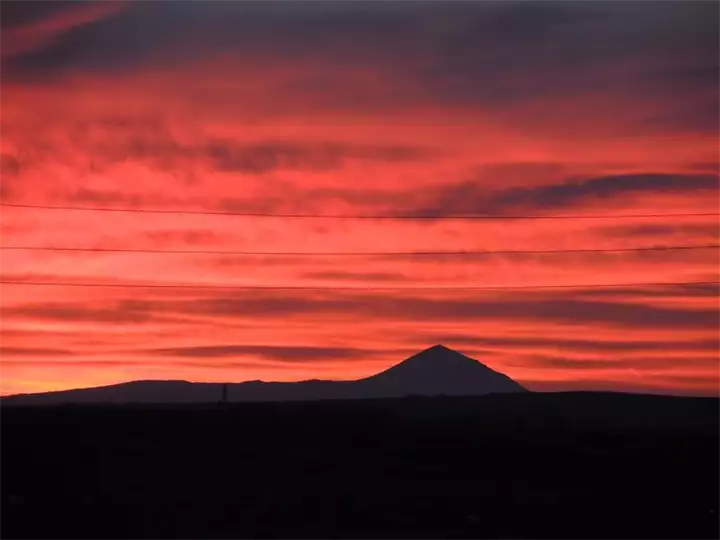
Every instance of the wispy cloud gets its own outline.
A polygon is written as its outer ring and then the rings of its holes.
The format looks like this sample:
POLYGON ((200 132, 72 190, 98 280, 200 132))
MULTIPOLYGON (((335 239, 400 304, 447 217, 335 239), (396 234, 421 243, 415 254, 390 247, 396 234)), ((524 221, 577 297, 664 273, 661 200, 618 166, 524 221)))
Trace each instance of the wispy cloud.
POLYGON ((40 5, 24 6, 20 3, 14 3, 3 10, 3 15, 8 15, 9 23, 3 24, 2 41, 2 58, 21 56, 51 46, 64 35, 84 26, 114 15, 127 7, 129 2, 112 1, 80 2, 55 2, 51 10, 47 10, 47 6, 40 5), (25 13, 32 16, 34 7, 38 16, 26 21, 13 24, 13 14, 25 13))

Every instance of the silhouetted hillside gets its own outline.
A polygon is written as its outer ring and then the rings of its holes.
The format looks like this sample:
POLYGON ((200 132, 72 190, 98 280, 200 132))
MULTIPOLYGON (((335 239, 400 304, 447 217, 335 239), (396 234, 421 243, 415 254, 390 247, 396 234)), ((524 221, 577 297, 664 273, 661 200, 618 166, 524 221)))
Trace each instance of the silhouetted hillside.
POLYGON ((43 393, 17 395, 3 398, 3 404, 40 405, 71 403, 213 403, 221 400, 224 385, 227 387, 227 400, 235 402, 258 401, 291 401, 338 399, 359 399, 401 397, 411 395, 483 395, 493 393, 524 392, 523 387, 505 375, 494 371, 478 361, 438 344, 417 354, 381 373, 356 381, 330 381, 316 380, 296 382, 274 382, 252 381, 225 385, 221 383, 193 383, 185 381, 136 381, 102 387, 43 393))

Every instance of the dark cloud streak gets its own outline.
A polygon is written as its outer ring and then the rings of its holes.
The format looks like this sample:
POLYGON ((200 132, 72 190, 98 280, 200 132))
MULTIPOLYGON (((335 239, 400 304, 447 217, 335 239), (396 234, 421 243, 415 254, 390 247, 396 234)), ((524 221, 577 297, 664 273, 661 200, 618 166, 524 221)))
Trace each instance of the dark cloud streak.
POLYGON ((552 321, 569 324, 590 322, 600 325, 616 326, 630 324, 636 327, 691 327, 716 328, 720 321, 720 314, 714 309, 673 309, 639 304, 567 299, 559 300, 529 301, 525 300, 483 301, 438 301, 416 300, 399 301, 389 300, 379 302, 380 312, 400 318, 433 318, 443 320, 496 320, 501 319, 520 320, 552 321))
POLYGON ((432 202, 416 210, 417 215, 456 214, 505 214, 513 212, 540 212, 576 208, 586 203, 602 200, 609 201, 630 194, 636 195, 666 193, 705 193, 709 195, 720 190, 720 184, 717 175, 707 174, 675 174, 647 173, 645 174, 627 174, 568 180, 562 183, 547 185, 524 187, 515 187, 494 191, 474 181, 467 181, 436 188, 428 198, 432 202))
POLYGON ((70 356, 75 354, 74 352, 68 349, 47 348, 25 347, 18 347, 4 346, 0 348, 0 356, 5 357, 9 356, 20 357, 52 356, 70 356))
POLYGON ((152 313, 152 307, 150 303, 127 300, 108 307, 91 307, 76 303, 38 303, 15 307, 3 307, 1 311, 3 318, 17 318, 35 320, 87 322, 118 324, 135 324, 144 323, 156 320, 152 313))
POLYGON ((320 319, 351 313, 362 320, 419 321, 427 320, 450 322, 492 321, 509 320, 578 325, 593 324, 606 327, 665 328, 716 329, 720 323, 720 314, 714 307, 658 306, 616 297, 589 299, 569 296, 537 297, 530 295, 500 298, 489 296, 481 299, 474 297, 456 298, 389 297, 374 295, 352 296, 334 293, 321 297, 305 297, 297 295, 267 296, 227 295, 201 296, 189 301, 165 301, 161 300, 125 301, 103 308, 88 307, 72 304, 37 304, 3 309, 2 316, 46 320, 73 321, 89 321, 119 324, 130 324, 163 320, 181 320, 188 317, 270 318, 312 316, 320 319))
POLYGON ((332 360, 343 360, 364 359, 371 355, 371 351, 365 349, 340 347, 294 346, 230 344, 226 345, 174 347, 138 351, 139 354, 149 354, 163 356, 198 358, 228 358, 251 355, 259 356, 271 360, 286 362, 298 362, 332 360))

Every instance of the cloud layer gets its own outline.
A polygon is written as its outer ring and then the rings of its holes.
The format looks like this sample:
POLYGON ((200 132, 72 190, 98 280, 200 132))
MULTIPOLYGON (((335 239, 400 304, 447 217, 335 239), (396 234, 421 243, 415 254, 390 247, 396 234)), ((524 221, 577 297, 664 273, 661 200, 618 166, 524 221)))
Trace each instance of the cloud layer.
MULTIPOLYGON (((281 214, 438 216, 467 214, 573 216, 717 212, 718 194, 718 6, 710 2, 247 2, 18 2, 2 1, 2 58, 0 198, 10 204, 281 214)), ((662 283, 717 280, 718 250, 439 256, 263 256, 3 250, 2 279, 73 283, 357 287, 371 290, 141 289, 1 285, 2 393, 49 390, 149 378, 208 380, 350 378, 368 375, 438 341, 457 348, 537 389, 613 389, 718 395, 718 287, 713 285, 559 289, 404 291, 397 288, 662 283)), ((717 217, 538 220, 452 220, 314 219, 48 210, 3 207, 0 222, 3 245, 132 249, 276 252, 492 251, 646 247, 718 244, 717 217)))

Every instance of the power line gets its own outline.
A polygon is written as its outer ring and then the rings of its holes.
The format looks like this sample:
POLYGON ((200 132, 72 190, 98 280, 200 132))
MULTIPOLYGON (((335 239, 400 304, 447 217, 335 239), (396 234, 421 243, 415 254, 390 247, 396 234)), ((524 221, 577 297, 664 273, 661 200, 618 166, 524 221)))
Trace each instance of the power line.
POLYGON ((707 245, 684 245, 617 248, 591 248, 540 250, 516 250, 480 251, 476 250, 460 251, 426 251, 404 252, 267 252, 241 251, 195 250, 172 250, 150 249, 80 247, 24 246, 0 246, 0 250, 53 251, 86 252, 131 253, 173 254, 201 254, 224 255, 253 256, 378 256, 470 256, 497 255, 532 254, 589 253, 661 251, 674 250, 719 249, 720 245, 711 244, 707 245))
POLYGON ((461 215, 415 215, 411 214, 399 215, 364 215, 360 214, 346 215, 333 215, 290 213, 276 213, 278 214, 249 212, 172 210, 125 208, 93 207, 63 206, 0 203, 0 207, 7 207, 33 209, 82 211, 103 211, 108 212, 131 213, 171 214, 184 215, 212 215, 273 218, 342 219, 412 220, 524 220, 601 219, 632 218, 689 217, 703 217, 720 216, 719 212, 689 213, 616 214, 586 215, 481 215, 477 214, 461 215))
POLYGON ((616 283, 604 284, 574 284, 540 285, 500 286, 459 286, 455 287, 435 286, 413 287, 345 286, 266 286, 244 285, 216 285, 194 284, 152 284, 110 283, 106 284, 94 283, 50 282, 0 280, 0 284, 13 285, 44 286, 102 287, 141 288, 208 289, 237 290, 327 290, 350 291, 355 290, 362 291, 383 290, 406 291, 431 291, 440 290, 444 291, 461 290, 508 290, 531 289, 566 289, 609 288, 651 286, 711 285, 720 284, 720 281, 659 282, 616 283))

